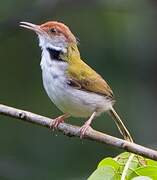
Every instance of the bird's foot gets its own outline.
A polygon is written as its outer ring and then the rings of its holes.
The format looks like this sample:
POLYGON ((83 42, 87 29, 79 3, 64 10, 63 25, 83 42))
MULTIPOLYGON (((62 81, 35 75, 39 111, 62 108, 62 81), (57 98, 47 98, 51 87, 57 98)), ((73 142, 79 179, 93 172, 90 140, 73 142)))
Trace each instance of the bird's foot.
POLYGON ((58 128, 58 127, 60 123, 64 123, 64 120, 70 115, 64 114, 52 120, 50 124, 50 129, 54 129, 53 130, 58 128))
POLYGON ((90 128, 91 128, 90 124, 86 122, 82 127, 81 126, 79 130, 80 134, 80 139, 84 138, 86 131, 90 128))
POLYGON ((90 125, 96 114, 96 111, 94 112, 93 113, 90 117, 85 123, 85 124, 79 129, 80 135, 81 140, 85 135, 86 131, 90 128, 92 127, 90 125))

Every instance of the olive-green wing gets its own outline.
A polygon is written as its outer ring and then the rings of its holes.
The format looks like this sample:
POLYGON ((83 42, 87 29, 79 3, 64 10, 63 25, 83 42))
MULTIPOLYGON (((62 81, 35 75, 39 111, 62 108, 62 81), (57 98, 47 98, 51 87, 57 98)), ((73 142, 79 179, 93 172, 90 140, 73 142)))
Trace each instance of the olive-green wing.
POLYGON ((97 73, 85 63, 81 60, 78 60, 76 64, 74 63, 70 64, 67 72, 69 81, 68 83, 75 88, 82 90, 88 91, 90 92, 94 92, 102 95, 107 96, 112 98, 113 97, 113 93, 111 89, 105 80, 97 73))

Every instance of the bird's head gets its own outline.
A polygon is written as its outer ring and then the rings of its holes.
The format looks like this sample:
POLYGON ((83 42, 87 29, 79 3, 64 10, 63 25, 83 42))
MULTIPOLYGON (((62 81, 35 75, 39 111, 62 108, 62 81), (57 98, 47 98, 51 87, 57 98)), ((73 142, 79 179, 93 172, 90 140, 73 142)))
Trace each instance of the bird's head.
POLYGON ((66 52, 66 48, 67 48, 69 43, 73 43, 76 44, 77 42, 75 37, 70 30, 65 24, 55 21, 50 21, 40 25, 36 25, 28 22, 21 22, 20 26, 31 30, 35 32, 38 35, 39 39, 39 44, 42 49, 48 48, 52 48, 57 50, 61 50, 64 52, 66 52))

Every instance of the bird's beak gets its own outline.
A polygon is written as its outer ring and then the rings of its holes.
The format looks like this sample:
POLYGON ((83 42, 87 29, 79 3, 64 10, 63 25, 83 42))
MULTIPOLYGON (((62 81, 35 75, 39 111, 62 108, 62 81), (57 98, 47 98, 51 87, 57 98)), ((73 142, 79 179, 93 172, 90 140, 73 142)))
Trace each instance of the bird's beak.
POLYGON ((20 27, 23 27, 31 30, 37 33, 38 34, 43 34, 44 32, 39 25, 37 25, 27 22, 20 22, 20 27))

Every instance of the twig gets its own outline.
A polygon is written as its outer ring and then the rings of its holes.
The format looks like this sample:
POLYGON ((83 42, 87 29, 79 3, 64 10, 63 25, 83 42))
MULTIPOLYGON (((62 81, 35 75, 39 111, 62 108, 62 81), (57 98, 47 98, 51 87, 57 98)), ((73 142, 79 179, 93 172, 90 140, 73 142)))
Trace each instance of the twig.
MULTIPOLYGON (((147 148, 143 146, 120 139, 97 131, 92 129, 93 128, 90 128, 86 131, 84 139, 87 139, 102 143, 111 145, 118 148, 123 149, 130 152, 155 160, 157 160, 157 151, 147 148)), ((0 114, 12 117, 28 122, 43 126, 49 128, 50 126, 50 122, 54 120, 40 115, 39 115, 26 111, 18 109, 4 105, 0 104, 0 114)), ((59 123, 58 130, 60 131, 64 134, 71 137, 71 136, 80 137, 79 127, 78 126, 74 126, 66 123, 61 123, 60 125, 59 123)))

